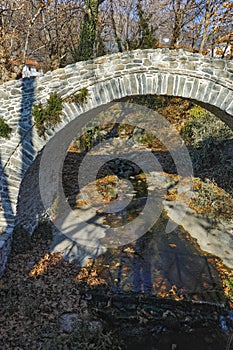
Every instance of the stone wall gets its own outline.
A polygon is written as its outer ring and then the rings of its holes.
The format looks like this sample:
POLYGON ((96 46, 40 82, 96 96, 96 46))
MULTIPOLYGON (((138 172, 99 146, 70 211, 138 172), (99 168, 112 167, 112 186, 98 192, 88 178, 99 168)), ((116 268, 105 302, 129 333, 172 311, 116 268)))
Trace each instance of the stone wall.
POLYGON ((29 167, 48 141, 73 120, 84 113, 115 100, 132 95, 152 94, 178 96, 191 99, 213 111, 233 129, 233 62, 219 59, 213 59, 181 50, 157 49, 155 50, 138 50, 130 52, 115 54, 98 58, 92 61, 80 62, 48 73, 41 77, 7 82, 0 86, 0 115, 9 125, 12 129, 12 134, 10 140, 0 139, 1 154, 0 159, 0 174, 1 178, 0 189, 1 194, 0 211, 0 226, 2 235, 0 237, 0 264, 2 273, 6 260, 6 255, 10 245, 10 234, 14 226, 16 210, 20 185, 29 167), (54 130, 50 130, 46 135, 46 139, 40 138, 36 133, 31 116, 31 110, 33 103, 45 103, 51 93, 56 91, 63 99, 79 91, 83 87, 88 88, 89 94, 88 101, 82 108, 73 103, 64 103, 61 123, 54 130))

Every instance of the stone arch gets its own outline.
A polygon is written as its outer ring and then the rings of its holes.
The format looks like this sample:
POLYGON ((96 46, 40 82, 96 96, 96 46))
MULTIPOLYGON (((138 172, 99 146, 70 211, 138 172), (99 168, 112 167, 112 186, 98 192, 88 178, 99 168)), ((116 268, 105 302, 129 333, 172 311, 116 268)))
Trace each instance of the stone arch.
POLYGON ((80 62, 52 72, 48 72, 45 76, 37 78, 33 81, 27 79, 5 83, 0 88, 1 111, 4 118, 13 129, 11 140, 0 140, 1 152, 1 191, 0 224, 4 233, 0 239, 0 249, 9 250, 9 235, 13 228, 19 189, 23 177, 29 167, 46 144, 73 120, 87 112, 102 108, 112 101, 119 100, 127 96, 150 94, 176 96, 190 99, 203 106, 216 114, 233 129, 233 62, 206 57, 181 50, 156 49, 154 50, 140 50, 124 53, 119 53, 99 58, 92 61, 80 62), (73 103, 64 103, 62 115, 62 122, 53 130, 47 131, 46 140, 39 138, 32 124, 31 117, 31 109, 32 103, 45 102, 51 92, 56 92, 65 98, 79 91, 83 87, 88 88, 89 94, 88 102, 81 107, 73 103))

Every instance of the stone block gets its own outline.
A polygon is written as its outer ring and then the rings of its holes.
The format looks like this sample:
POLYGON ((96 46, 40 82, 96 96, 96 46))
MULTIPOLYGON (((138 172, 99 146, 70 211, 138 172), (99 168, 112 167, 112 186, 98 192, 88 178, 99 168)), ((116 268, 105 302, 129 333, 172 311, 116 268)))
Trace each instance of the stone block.
POLYGON ((162 74, 158 74, 157 77, 157 85, 156 94, 160 95, 161 93, 163 80, 163 76, 162 74))
POLYGON ((167 74, 163 74, 163 76, 161 88, 161 94, 165 95, 166 93, 167 95, 168 78, 168 75, 167 74))
POLYGON ((184 77, 180 76, 179 78, 179 82, 178 86, 177 93, 178 96, 182 96, 183 95, 184 87, 186 79, 184 77))
POLYGON ((133 95, 138 95, 138 85, 136 77, 133 73, 132 75, 129 76, 130 80, 130 86, 132 94, 133 95))
POLYGON ((191 82, 187 80, 185 81, 184 90, 184 96, 187 98, 191 97, 191 94, 193 86, 192 82, 191 82))
POLYGON ((213 82, 209 82, 207 87, 206 90, 205 95, 203 97, 203 101, 205 102, 209 102, 211 94, 210 93, 212 90, 214 84, 213 82))
POLYGON ((112 78, 110 82, 112 93, 113 91, 113 99, 116 98, 120 98, 120 93, 116 79, 117 78, 113 78, 113 80, 112 78))
POLYGON ((9 97, 9 93, 8 92, 3 90, 2 88, 0 91, 0 98, 3 99, 8 99, 9 97))
POLYGON ((143 65, 146 66, 152 66, 152 61, 149 59, 144 59, 143 61, 143 65))
POLYGON ((141 95, 145 94, 146 92, 146 76, 143 74, 136 74, 138 85, 138 94, 141 95))
POLYGON ((197 91, 195 96, 196 97, 192 96, 199 101, 202 101, 203 97, 204 96, 205 96, 206 91, 208 84, 205 80, 201 79, 199 82, 198 90, 197 91))
POLYGON ((215 106, 219 107, 220 109, 221 107, 221 106, 224 102, 228 95, 229 91, 227 89, 221 88, 220 92, 218 96, 218 97, 215 102, 215 106))
MULTIPOLYGON (((233 125, 233 100, 226 109, 226 111, 231 117, 232 115, 232 120, 231 124, 233 125)), ((232 128, 233 130, 233 127, 232 128)))
POLYGON ((233 94, 230 90, 228 94, 225 98, 220 106, 220 109, 224 111, 226 111, 231 104, 233 100, 233 94))
POLYGON ((125 65, 123 64, 120 64, 116 65, 116 66, 114 70, 117 71, 121 71, 125 69, 125 65))
POLYGON ((142 64, 142 59, 136 58, 134 60, 133 58, 133 63, 142 64))
POLYGON ((14 96, 15 95, 21 95, 21 93, 22 93, 20 89, 19 89, 14 88, 10 90, 10 94, 14 96))
POLYGON ((97 64, 104 64, 106 61, 107 60, 106 57, 102 57, 95 59, 94 63, 97 64))
POLYGON ((110 83, 110 79, 109 81, 104 82, 105 90, 106 90, 107 98, 109 101, 113 101, 114 99, 114 93, 112 89, 112 87, 110 83))
POLYGON ((223 70, 225 67, 226 63, 225 61, 221 59, 222 60, 218 59, 216 59, 212 61, 211 67, 223 70))
POLYGON ((147 75, 146 89, 146 93, 149 94, 153 94, 153 78, 154 77, 150 76, 147 75))
POLYGON ((168 77, 167 90, 167 94, 171 96, 173 96, 174 85, 174 81, 175 79, 173 75, 169 75, 168 77))
POLYGON ((141 66, 141 64, 131 63, 127 63, 129 64, 126 64, 125 68, 128 69, 132 69, 137 68, 141 66))
POLYGON ((208 75, 213 75, 213 70, 209 68, 202 68, 201 70, 205 73, 210 74, 208 75))

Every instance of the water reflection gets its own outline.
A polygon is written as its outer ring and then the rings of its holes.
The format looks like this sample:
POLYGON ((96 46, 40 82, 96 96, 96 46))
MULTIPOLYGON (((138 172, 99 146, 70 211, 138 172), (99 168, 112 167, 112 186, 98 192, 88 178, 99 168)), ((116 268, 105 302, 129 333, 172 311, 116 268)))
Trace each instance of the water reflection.
POLYGON ((109 266, 108 283, 111 287, 113 291, 124 292, 140 292, 153 294, 162 297, 169 297, 181 300, 184 299, 191 299, 212 301, 218 301, 222 298, 221 291, 221 281, 217 271, 206 256, 202 255, 195 244, 187 234, 179 228, 171 234, 165 233, 165 228, 168 221, 162 216, 158 223, 148 232, 142 237, 136 241, 126 246, 116 249, 108 250, 108 252, 98 258, 95 263, 97 270, 101 271, 104 267, 109 266))
MULTIPOLYGON (((202 253, 194 239, 186 232, 179 227, 170 233, 165 232, 168 222, 165 212, 161 210, 162 214, 151 229, 140 238, 118 248, 108 248, 105 253, 96 258, 92 266, 94 273, 95 281, 89 280, 90 284, 107 284, 113 292, 127 292, 148 293, 163 298, 171 298, 179 300, 203 300, 213 302, 218 302, 222 300, 222 286, 219 274, 212 262, 211 257, 202 253), (98 274, 99 278, 95 279, 98 274)), ((144 174, 138 168, 136 174, 129 172, 125 178, 130 180, 133 188, 131 202, 124 209, 112 213, 96 212, 102 219, 103 224, 111 228, 121 227, 137 217, 144 208, 149 188, 144 174)), ((115 199, 121 190, 121 181, 125 175, 116 171, 120 167, 109 164, 99 172, 99 178, 97 182, 97 189, 107 202, 115 199)), ((111 246, 111 240, 115 239, 114 230, 108 229, 102 243, 107 247, 111 246)), ((81 207, 83 202, 79 202, 79 195, 71 197, 78 201, 73 203, 73 209, 77 204, 81 207)), ((153 211, 149 214, 153 216, 153 211)), ((119 236, 119 240, 124 238, 119 236)))

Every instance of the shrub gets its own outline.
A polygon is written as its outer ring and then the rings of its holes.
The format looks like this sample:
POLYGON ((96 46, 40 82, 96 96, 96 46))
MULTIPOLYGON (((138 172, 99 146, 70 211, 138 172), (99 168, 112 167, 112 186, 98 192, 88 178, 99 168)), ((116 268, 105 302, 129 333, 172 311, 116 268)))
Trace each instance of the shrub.
POLYGON ((202 143, 206 143, 206 140, 213 142, 219 142, 227 140, 233 137, 233 131, 223 122, 218 118, 213 115, 209 112, 198 106, 194 106, 194 107, 190 109, 188 113, 191 117, 189 120, 181 130, 181 135, 184 140, 189 144, 199 149, 202 143))
POLYGON ((226 283, 224 283, 226 288, 225 289, 226 294, 233 302, 233 278, 229 278, 224 281, 226 283))
POLYGON ((1 118, 0 119, 0 137, 6 138, 8 139, 10 138, 10 134, 12 130, 5 121, 1 118))
POLYGON ((233 207, 233 200, 229 194, 222 189, 217 186, 214 182, 207 179, 205 181, 201 181, 198 177, 194 181, 194 187, 198 192, 197 196, 191 201, 191 207, 201 214, 205 215, 207 217, 211 220, 216 222, 222 219, 231 221, 232 217, 233 207))
POLYGON ((89 93, 87 88, 82 88, 77 94, 73 95, 73 102, 78 103, 76 104, 81 105, 87 102, 87 100, 89 93))
POLYGON ((61 122, 61 117, 60 117, 62 109, 62 100, 60 96, 56 93, 52 93, 47 101, 47 103, 44 107, 41 103, 38 105, 34 105, 32 109, 32 115, 34 118, 35 125, 39 136, 41 136, 45 137, 45 132, 49 129, 54 127, 59 123, 61 122))
POLYGON ((86 130, 80 137, 79 140, 79 146, 81 151, 84 152, 89 151, 94 145, 97 141, 98 138, 100 134, 100 130, 99 127, 94 127, 94 128, 86 130))
POLYGON ((68 97, 64 99, 64 102, 68 102, 69 103, 73 102, 77 104, 78 105, 82 105, 87 102, 87 100, 89 93, 87 88, 85 87, 83 88, 81 88, 79 92, 68 97))

